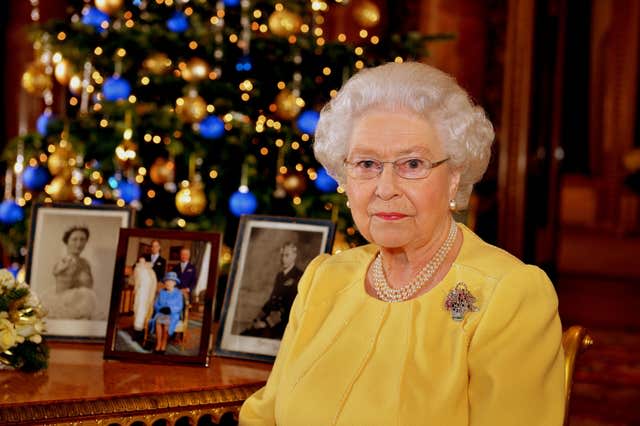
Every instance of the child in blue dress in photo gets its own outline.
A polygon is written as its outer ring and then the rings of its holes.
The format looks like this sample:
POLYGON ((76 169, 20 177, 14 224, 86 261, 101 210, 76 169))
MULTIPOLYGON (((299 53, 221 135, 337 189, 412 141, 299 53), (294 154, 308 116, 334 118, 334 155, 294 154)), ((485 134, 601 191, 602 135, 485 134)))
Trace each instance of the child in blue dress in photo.
POLYGON ((151 334, 155 331, 156 339, 156 343, 154 353, 164 354, 169 337, 172 336, 179 321, 184 305, 183 293, 175 287, 180 283, 180 280, 175 272, 168 272, 165 276, 163 280, 165 288, 160 291, 154 304, 155 314, 151 321, 151 334))

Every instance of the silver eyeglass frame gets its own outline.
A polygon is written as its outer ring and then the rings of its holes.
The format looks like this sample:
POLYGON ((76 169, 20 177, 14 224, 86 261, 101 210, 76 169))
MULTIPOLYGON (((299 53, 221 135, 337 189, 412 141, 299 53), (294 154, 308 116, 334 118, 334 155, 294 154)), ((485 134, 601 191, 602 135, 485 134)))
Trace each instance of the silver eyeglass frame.
POLYGON ((371 159, 359 160, 360 161, 374 161, 381 164, 382 166, 378 171, 376 175, 367 178, 358 176, 353 176, 353 174, 349 171, 351 167, 355 166, 356 162, 350 162, 345 159, 343 162, 343 167, 345 168, 347 175, 354 179, 363 180, 370 180, 379 177, 382 173, 384 169, 384 164, 392 164, 392 168, 394 173, 398 176, 404 179, 413 180, 425 179, 430 176, 431 170, 450 160, 450 156, 439 161, 433 162, 427 159, 419 159, 427 162, 431 165, 427 168, 428 172, 425 176, 412 178, 403 176, 398 173, 396 163, 400 161, 405 161, 412 158, 406 158, 400 159, 393 161, 380 161, 371 159))

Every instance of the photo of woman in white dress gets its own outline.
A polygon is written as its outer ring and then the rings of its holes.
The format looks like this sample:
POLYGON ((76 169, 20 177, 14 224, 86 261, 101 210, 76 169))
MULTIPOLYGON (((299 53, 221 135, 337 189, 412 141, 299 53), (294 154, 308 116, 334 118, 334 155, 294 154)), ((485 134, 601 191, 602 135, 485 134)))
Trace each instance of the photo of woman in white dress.
POLYGON ((81 255, 87 244, 90 235, 89 228, 82 226, 73 226, 64 232, 62 240, 66 247, 66 254, 55 263, 52 273, 55 278, 55 294, 51 298, 49 304, 49 317, 54 318, 79 319, 91 319, 96 307, 96 295, 93 288, 94 282, 90 263, 81 255))

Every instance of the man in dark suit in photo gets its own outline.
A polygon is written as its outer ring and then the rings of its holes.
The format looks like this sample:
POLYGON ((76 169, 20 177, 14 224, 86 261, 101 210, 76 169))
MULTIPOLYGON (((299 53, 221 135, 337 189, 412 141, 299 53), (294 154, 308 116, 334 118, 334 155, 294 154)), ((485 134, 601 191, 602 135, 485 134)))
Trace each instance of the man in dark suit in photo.
POLYGON ((193 293, 197 284, 197 268, 190 261, 190 250, 187 248, 182 248, 180 252, 180 263, 174 266, 173 270, 178 276, 180 283, 177 287, 189 296, 189 301, 193 297, 193 293))
POLYGON ((156 276, 158 282, 161 282, 165 274, 166 270, 166 259, 160 255, 161 247, 160 242, 154 239, 151 243, 151 253, 145 255, 145 260, 151 263, 154 272, 156 276))

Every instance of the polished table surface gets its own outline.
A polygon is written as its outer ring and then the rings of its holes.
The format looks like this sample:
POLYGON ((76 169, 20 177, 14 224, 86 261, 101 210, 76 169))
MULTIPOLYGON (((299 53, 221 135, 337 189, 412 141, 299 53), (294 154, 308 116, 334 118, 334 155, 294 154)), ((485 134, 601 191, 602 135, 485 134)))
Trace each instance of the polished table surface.
POLYGON ((203 395, 234 392, 241 396, 254 391, 265 383, 271 369, 270 364, 217 357, 212 357, 208 367, 136 363, 111 360, 103 360, 103 345, 94 344, 53 342, 49 344, 51 350, 48 369, 37 373, 27 373, 11 371, 0 371, 0 423, 9 411, 15 411, 25 407, 56 405, 62 402, 79 404, 92 401, 126 401, 134 397, 142 399, 160 395, 197 395, 201 400, 203 395))

